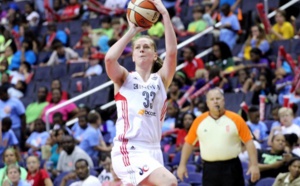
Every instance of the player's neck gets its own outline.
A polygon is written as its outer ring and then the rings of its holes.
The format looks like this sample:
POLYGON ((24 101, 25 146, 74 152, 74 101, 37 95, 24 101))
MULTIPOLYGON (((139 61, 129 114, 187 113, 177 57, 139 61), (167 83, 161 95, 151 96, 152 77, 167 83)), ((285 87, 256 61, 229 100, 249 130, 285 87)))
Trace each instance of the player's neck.
POLYGON ((142 69, 136 69, 136 70, 139 75, 143 80, 145 82, 147 82, 151 74, 151 71, 142 69))

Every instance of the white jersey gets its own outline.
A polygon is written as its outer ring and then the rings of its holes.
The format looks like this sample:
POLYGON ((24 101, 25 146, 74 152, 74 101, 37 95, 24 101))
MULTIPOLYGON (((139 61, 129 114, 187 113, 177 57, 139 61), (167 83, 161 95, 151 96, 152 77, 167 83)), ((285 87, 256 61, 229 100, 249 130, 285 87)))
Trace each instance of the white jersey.
POLYGON ((133 142, 135 141, 143 143, 159 144, 161 139, 161 132, 165 114, 166 112, 166 104, 167 97, 165 88, 161 78, 157 73, 151 74, 146 83, 143 80, 137 72, 129 73, 125 81, 121 87, 120 86, 119 92, 115 95, 115 99, 117 107, 117 111, 116 134, 114 141, 120 144, 121 143, 133 142))

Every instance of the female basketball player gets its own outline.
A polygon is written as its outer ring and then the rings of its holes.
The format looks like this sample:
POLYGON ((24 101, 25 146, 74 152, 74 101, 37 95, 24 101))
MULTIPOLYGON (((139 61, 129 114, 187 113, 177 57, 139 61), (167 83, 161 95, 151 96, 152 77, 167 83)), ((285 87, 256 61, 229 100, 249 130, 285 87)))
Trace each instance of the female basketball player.
POLYGON ((166 52, 166 57, 160 69, 156 72, 159 61, 154 41, 147 36, 143 36, 133 42, 132 46, 133 50, 132 58, 135 65, 135 72, 130 73, 123 67, 119 65, 118 60, 127 44, 131 41, 136 34, 145 30, 144 28, 137 27, 129 21, 129 29, 127 33, 110 48, 105 57, 105 61, 107 73, 114 83, 115 98, 117 107, 118 118, 116 124, 116 136, 114 140, 114 146, 111 152, 113 168, 118 176, 122 181, 124 185, 146 185, 173 186, 177 186, 177 181, 174 175, 163 166, 163 159, 160 144, 162 125, 166 109, 166 91, 172 80, 176 68, 177 44, 175 35, 168 12, 160 0, 151 0, 161 14, 165 28, 166 52))

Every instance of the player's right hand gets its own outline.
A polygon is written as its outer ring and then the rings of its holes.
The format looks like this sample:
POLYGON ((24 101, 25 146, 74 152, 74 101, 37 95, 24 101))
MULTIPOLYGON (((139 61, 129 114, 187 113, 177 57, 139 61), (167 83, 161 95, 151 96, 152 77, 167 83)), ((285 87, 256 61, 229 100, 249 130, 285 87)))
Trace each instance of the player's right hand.
POLYGON ((184 177, 187 178, 188 178, 188 172, 186 166, 182 165, 178 165, 180 166, 177 168, 177 175, 180 180, 183 181, 184 177))

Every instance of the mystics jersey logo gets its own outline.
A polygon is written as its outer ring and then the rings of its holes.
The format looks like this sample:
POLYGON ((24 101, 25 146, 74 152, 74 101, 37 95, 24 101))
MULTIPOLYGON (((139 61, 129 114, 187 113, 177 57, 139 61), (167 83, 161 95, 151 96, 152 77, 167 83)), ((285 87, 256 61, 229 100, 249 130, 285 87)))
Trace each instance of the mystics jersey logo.
POLYGON ((149 170, 149 167, 146 165, 145 165, 141 168, 137 168, 140 170, 139 174, 142 175, 149 170))

